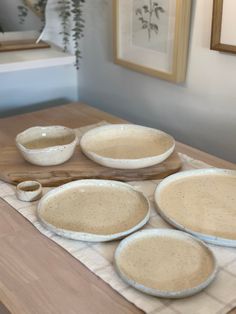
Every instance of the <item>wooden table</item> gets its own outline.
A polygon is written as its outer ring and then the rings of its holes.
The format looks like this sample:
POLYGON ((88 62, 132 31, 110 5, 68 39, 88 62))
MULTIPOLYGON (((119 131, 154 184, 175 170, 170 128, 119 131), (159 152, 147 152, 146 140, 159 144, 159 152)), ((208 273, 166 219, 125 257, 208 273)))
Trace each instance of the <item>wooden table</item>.
MULTIPOLYGON (((143 313, 118 294, 60 247, 41 234, 27 221, 10 206, 0 199, 0 300, 10 312, 0 305, 0 313, 29 314, 98 314, 114 314, 143 313)), ((0 147, 14 143, 14 139, 17 133, 31 126, 59 124, 74 128, 96 123, 103 120, 113 123, 121 123, 125 121, 83 104, 76 103, 3 119, 0 119, 0 147)), ((194 158, 202 160, 218 167, 236 169, 236 165, 207 154, 183 144, 177 142, 177 150, 194 158)))

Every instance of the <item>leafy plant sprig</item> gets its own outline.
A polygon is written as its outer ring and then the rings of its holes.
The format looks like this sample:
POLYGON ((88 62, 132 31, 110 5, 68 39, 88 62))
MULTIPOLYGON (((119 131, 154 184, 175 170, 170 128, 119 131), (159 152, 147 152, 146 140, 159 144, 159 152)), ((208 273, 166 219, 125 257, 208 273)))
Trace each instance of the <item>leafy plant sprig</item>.
POLYGON ((153 22, 153 17, 155 16, 157 20, 160 19, 160 13, 164 13, 165 11, 163 7, 157 2, 153 2, 153 0, 149 0, 149 4, 147 5, 143 5, 143 6, 136 9, 135 13, 142 25, 142 29, 146 29, 148 33, 148 39, 150 42, 152 33, 153 32, 157 35, 159 31, 159 27, 158 24, 153 22))
POLYGON ((29 11, 27 7, 23 5, 19 5, 18 8, 19 12, 18 17, 19 15, 19 20, 20 24, 23 24, 25 22, 25 18, 26 18, 28 14, 28 10, 29 11))
POLYGON ((81 52, 79 48, 79 43, 80 39, 84 36, 83 31, 85 23, 85 22, 82 16, 82 4, 85 3, 85 0, 71 0, 72 2, 72 10, 74 26, 72 30, 72 35, 74 43, 74 47, 76 60, 76 67, 78 70, 79 66, 79 61, 82 56, 81 57, 81 52))
MULTIPOLYGON (((79 43, 80 39, 83 37, 83 33, 85 22, 82 16, 83 14, 83 5, 85 2, 85 0, 57 0, 59 7, 58 9, 59 11, 58 15, 61 20, 61 25, 62 29, 59 33, 62 37, 64 51, 68 51, 68 47, 70 40, 70 35, 71 33, 74 45, 75 55, 76 60, 75 65, 78 70, 79 66, 79 61, 81 57, 81 53, 79 43), (72 16, 73 26, 70 30, 70 19, 72 16)), ((43 25, 45 25, 45 11, 48 0, 37 0, 33 7, 33 11, 42 13, 40 15, 43 25)), ((18 6, 19 13, 20 23, 24 23, 29 11, 27 5, 28 0, 22 0, 25 4, 18 6)))
POLYGON ((47 0, 38 0, 34 6, 34 7, 36 11, 37 12, 41 13, 40 16, 44 26, 45 24, 45 13, 47 2, 47 0))
POLYGON ((0 33, 4 33, 4 30, 2 26, 1 25, 0 23, 0 33))
POLYGON ((70 32, 70 25, 69 25, 71 14, 71 9, 70 0, 59 0, 58 3, 60 5, 59 10, 59 17, 61 18, 61 22, 62 30, 59 34, 60 34, 63 36, 62 41, 63 39, 63 43, 64 51, 67 51, 69 42, 70 32))

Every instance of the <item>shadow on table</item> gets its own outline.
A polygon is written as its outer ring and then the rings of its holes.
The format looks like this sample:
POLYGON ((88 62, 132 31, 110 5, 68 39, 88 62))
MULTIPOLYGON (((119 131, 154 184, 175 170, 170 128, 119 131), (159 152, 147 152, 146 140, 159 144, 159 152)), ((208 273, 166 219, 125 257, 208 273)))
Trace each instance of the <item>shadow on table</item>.
POLYGON ((49 108, 53 107, 67 104, 71 102, 73 102, 72 101, 66 98, 58 98, 60 99, 56 99, 45 102, 38 103, 30 105, 12 108, 8 110, 0 111, 0 118, 3 118, 15 115, 32 112, 35 111, 49 108))
POLYGON ((5 306, 0 302, 0 314, 11 314, 5 306))

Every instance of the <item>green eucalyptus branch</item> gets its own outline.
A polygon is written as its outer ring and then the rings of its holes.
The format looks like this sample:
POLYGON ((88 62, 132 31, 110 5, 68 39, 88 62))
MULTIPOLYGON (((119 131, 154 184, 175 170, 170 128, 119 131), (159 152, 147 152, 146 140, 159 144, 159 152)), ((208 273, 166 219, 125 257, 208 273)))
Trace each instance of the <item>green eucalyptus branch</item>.
MULTIPOLYGON (((80 39, 83 37, 83 33, 85 22, 82 16, 83 14, 83 5, 85 2, 85 0, 57 0, 59 7, 59 17, 61 20, 61 25, 62 29, 59 33, 62 37, 64 51, 67 51, 70 40, 70 34, 72 34, 73 43, 74 43, 75 56, 76 60, 75 65, 78 70, 79 68, 79 61, 81 57, 81 53, 79 43, 80 39), (73 26, 72 31, 70 28, 70 19, 72 16, 73 26)), ((38 0, 34 6, 35 11, 39 11, 42 12, 41 17, 44 27, 45 25, 45 11, 48 0, 38 0)), ((27 5, 23 4, 18 7, 19 13, 20 23, 24 23, 29 11, 27 5)))
POLYGON ((147 30, 148 38, 149 42, 151 39, 152 32, 153 32, 157 35, 159 31, 159 26, 157 22, 152 22, 154 16, 158 21, 160 18, 160 13, 165 13, 165 11, 163 7, 157 2, 152 0, 149 0, 149 4, 146 4, 136 9, 135 13, 141 23, 142 27, 142 29, 147 30))
POLYGON ((1 25, 0 23, 0 33, 4 33, 4 30, 2 26, 1 25))
POLYGON ((71 0, 72 2, 72 10, 74 26, 72 30, 72 35, 74 43, 74 47, 75 51, 76 62, 75 64, 77 69, 79 69, 79 61, 81 57, 81 52, 79 46, 79 42, 80 40, 83 36, 83 31, 85 22, 83 18, 82 17, 82 6, 85 1, 86 0, 71 0))
POLYGON ((24 5, 19 5, 18 7, 19 15, 18 13, 19 19, 20 24, 23 24, 25 21, 26 16, 27 18, 28 12, 28 8, 24 5))
POLYGON ((63 37, 63 41, 64 51, 67 51, 69 42, 70 32, 70 25, 69 25, 71 14, 71 10, 70 1, 68 0, 59 0, 58 3, 60 5, 59 10, 59 17, 61 18, 61 22, 62 30, 60 33, 63 37))
POLYGON ((41 19, 43 23, 44 26, 45 24, 45 13, 47 2, 49 0, 38 0, 38 1, 34 6, 36 11, 38 11, 42 12, 41 17, 41 19))

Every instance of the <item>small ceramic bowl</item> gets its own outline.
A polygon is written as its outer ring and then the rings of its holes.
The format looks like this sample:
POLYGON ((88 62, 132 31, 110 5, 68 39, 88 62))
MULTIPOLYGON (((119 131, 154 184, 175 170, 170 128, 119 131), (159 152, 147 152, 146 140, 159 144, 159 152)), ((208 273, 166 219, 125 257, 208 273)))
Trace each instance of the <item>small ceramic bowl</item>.
POLYGON ((29 202, 35 201, 41 198, 42 194, 42 187, 40 183, 36 181, 25 181, 20 183, 19 183, 16 188, 16 195, 18 199, 22 201, 29 202))
POLYGON ((78 140, 75 131, 69 128, 62 126, 50 126, 44 127, 38 126, 27 129, 21 133, 17 135, 16 140, 16 145, 19 150, 24 158, 24 159, 33 164, 41 166, 48 166, 57 165, 61 164, 70 159, 73 154, 77 144, 78 140))

